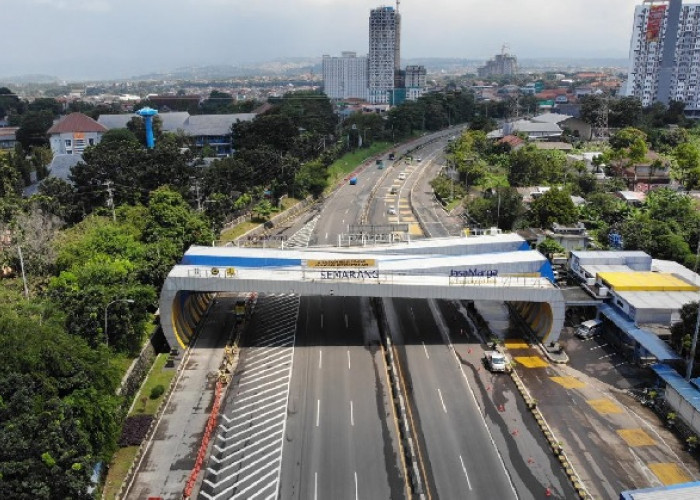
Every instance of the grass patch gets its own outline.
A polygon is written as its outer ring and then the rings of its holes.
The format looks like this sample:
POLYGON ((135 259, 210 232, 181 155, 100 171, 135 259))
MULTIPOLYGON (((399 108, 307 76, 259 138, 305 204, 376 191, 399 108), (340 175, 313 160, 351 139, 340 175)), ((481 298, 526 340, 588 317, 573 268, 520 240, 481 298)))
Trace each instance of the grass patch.
POLYGON ((120 448, 113 456, 109 466, 103 489, 103 498, 107 500, 115 499, 139 448, 138 446, 130 446, 128 447, 120 448))
POLYGON ((169 355, 161 352, 157 357, 149 374, 136 397, 136 401, 133 409, 130 415, 137 415, 141 414, 154 415, 160 403, 165 396, 165 393, 154 400, 149 397, 153 388, 160 385, 167 389, 176 373, 175 368, 165 368, 165 364, 169 355))
POLYGON ((329 185, 327 191, 331 190, 340 180, 354 170, 368 158, 375 155, 390 150, 395 146, 388 142, 375 142, 368 148, 361 148, 353 152, 344 155, 329 166, 328 171, 329 175, 328 179, 329 185))
POLYGON ((281 210, 284 211, 289 209, 300 202, 300 201, 302 201, 295 198, 287 197, 281 200, 281 210))
POLYGON ((222 232, 220 238, 221 241, 233 241, 247 232, 262 224, 258 222, 246 221, 231 228, 222 232))
POLYGON ((456 198, 456 199, 449 201, 446 206, 446 210, 449 212, 461 204, 463 200, 459 198, 456 198))

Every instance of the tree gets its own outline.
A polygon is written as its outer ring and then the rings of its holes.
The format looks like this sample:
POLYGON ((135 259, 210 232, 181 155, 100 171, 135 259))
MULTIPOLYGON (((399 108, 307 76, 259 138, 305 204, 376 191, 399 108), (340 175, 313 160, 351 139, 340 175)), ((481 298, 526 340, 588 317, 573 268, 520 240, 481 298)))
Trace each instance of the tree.
MULTIPOLYGON (((684 354, 688 353, 691 347, 692 338, 694 334, 697 320, 698 309, 700 305, 697 301, 688 303, 683 305, 680 312, 681 321, 674 323, 671 328, 671 343, 678 353, 684 354)), ((700 349, 696 353, 696 362, 700 356, 700 349)))
POLYGON ((565 248, 555 240, 549 237, 540 242, 537 246, 537 250, 551 260, 553 254, 561 253, 565 253, 565 248))
POLYGON ((578 219, 577 209, 571 199, 568 190, 552 188, 544 194, 532 201, 528 214, 529 223, 532 227, 549 228, 555 223, 566 225, 575 223, 578 219))
POLYGON ((518 193, 516 189, 507 187, 499 187, 487 190, 482 197, 471 199, 466 202, 466 209, 470 218, 476 221, 482 226, 487 227, 496 226, 505 230, 512 230, 517 220, 523 215, 524 211, 522 204, 522 196, 518 193))
POLYGON ((672 164, 671 172, 673 176, 683 187, 687 192, 699 186, 700 186, 700 149, 695 143, 685 142, 677 146, 673 152, 675 163, 672 164))
POLYGON ((103 135, 101 139, 100 144, 109 144, 114 142, 119 143, 124 143, 132 146, 139 144, 139 140, 136 135, 133 131, 127 128, 117 128, 106 131, 103 135))
POLYGON ((49 146, 47 132, 53 123, 54 117, 53 113, 48 110, 42 110, 40 111, 30 111, 23 115, 21 121, 20 126, 16 133, 16 137, 18 141, 22 146, 25 151, 29 151, 32 146, 49 146))
POLYGON ((539 185, 544 183, 551 184, 558 182, 563 179, 566 161, 566 157, 559 151, 538 150, 535 145, 528 145, 510 154, 508 179, 511 186, 526 186, 539 185))
POLYGON ((609 126, 614 128, 631 127, 636 127, 640 126, 642 118, 642 102, 636 97, 629 96, 616 99, 610 101, 610 105, 608 121, 609 126))
POLYGON ((15 221, 14 237, 22 249, 24 261, 24 267, 27 274, 31 274, 37 277, 42 277, 50 274, 53 269, 56 257, 56 252, 54 244, 54 240, 63 224, 61 220, 55 216, 44 212, 36 205, 32 205, 28 213, 19 213, 15 221))
MULTIPOLYGON (((145 147, 147 144, 146 134, 145 119, 140 116, 134 116, 127 124, 127 130, 131 132, 137 139, 140 144, 145 147)), ((152 126, 153 134, 157 144, 163 136, 162 128, 162 119, 156 114, 152 119, 152 126)))

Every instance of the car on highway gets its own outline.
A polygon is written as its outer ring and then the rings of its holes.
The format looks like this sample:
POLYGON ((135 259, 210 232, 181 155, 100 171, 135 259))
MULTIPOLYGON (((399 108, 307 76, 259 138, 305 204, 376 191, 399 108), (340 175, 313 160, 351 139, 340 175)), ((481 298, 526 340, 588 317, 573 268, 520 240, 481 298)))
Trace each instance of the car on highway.
POLYGON ((602 321, 594 319, 582 322, 576 329, 574 335, 580 339, 585 340, 591 338, 601 332, 602 325, 602 321))
POLYGON ((390 194, 392 194, 392 195, 397 193, 398 192, 398 188, 396 186, 392 186, 390 189, 390 194))
POLYGON ((393 207, 389 207, 387 211, 388 214, 391 215, 396 215, 396 209, 393 207))
POLYGON ((484 360, 487 367, 491 372, 507 372, 507 364, 506 359, 504 354, 496 350, 491 351, 486 351, 484 354, 484 360))
POLYGON ((422 160, 422 158, 420 157, 416 157, 415 160, 416 162, 420 163, 422 160))
POLYGON ((405 180, 407 177, 406 173, 402 172, 401 172, 398 177, 399 180, 405 180))

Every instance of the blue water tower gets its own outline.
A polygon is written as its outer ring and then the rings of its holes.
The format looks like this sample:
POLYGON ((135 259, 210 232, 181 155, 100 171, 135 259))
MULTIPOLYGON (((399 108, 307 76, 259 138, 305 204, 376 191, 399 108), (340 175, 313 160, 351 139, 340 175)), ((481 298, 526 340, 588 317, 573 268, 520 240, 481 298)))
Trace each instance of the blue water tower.
POLYGON ((157 115, 158 111, 149 107, 144 107, 135 113, 143 118, 144 118, 146 131, 146 144, 149 149, 153 149, 155 143, 152 124, 153 116, 157 115))

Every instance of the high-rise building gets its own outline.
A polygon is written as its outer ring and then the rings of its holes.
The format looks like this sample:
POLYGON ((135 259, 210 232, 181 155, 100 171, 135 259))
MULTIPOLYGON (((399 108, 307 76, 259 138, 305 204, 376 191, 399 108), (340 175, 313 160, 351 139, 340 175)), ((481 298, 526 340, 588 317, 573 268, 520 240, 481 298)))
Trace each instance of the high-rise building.
POLYGON ((516 57, 505 52, 505 47, 501 54, 497 54, 494 58, 487 61, 485 65, 477 68, 477 73, 479 77, 483 77, 507 75, 517 75, 517 59, 516 57))
POLYGON ((630 47, 627 85, 625 93, 640 99, 643 106, 648 106, 656 102, 667 104, 673 100, 685 102, 686 116, 700 116, 700 40, 700 4, 682 4, 682 0, 671 0, 666 2, 655 2, 647 1, 635 8, 633 28, 630 47))
POLYGON ((328 55, 324 55, 322 61, 323 89, 326 95, 332 99, 339 99, 356 98, 366 100, 368 99, 368 58, 365 56, 358 57, 355 52, 342 52, 341 57, 332 57, 328 55))
POLYGON ((400 70, 400 14, 392 7, 380 7, 370 11, 369 26, 369 55, 368 59, 369 69, 369 101, 374 104, 384 104, 390 102, 391 94, 395 86, 395 79, 400 70))

